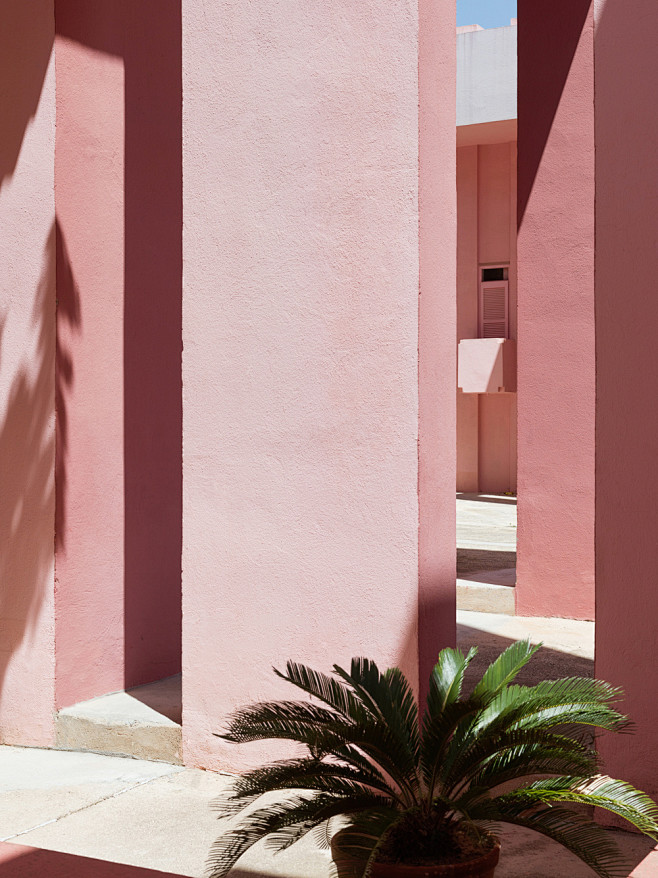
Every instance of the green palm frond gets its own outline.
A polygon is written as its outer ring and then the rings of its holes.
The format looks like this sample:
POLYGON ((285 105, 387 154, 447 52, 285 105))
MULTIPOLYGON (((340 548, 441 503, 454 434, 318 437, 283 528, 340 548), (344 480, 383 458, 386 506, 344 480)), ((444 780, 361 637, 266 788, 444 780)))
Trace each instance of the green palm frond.
POLYGON ((474 689, 473 694, 476 697, 488 696, 492 698, 504 689, 515 679, 518 674, 540 648, 542 644, 532 646, 528 640, 524 640, 512 644, 499 655, 489 666, 481 679, 474 689))
POLYGON ((398 791, 384 780, 373 773, 345 764, 322 761, 309 757, 281 761, 246 772, 235 781, 228 796, 224 796, 214 805, 223 817, 231 817, 260 796, 269 792, 296 789, 340 794, 344 796, 369 794, 374 792, 389 797, 392 805, 398 797, 398 791))
POLYGON ((536 808, 530 813, 519 812, 514 807, 506 808, 504 803, 499 800, 489 808, 487 820, 498 821, 531 829, 557 842, 577 856, 602 878, 624 878, 628 873, 627 867, 615 843, 607 832, 586 815, 574 811, 557 805, 536 808))
POLYGON ((531 736, 517 732, 500 738, 497 745, 491 742, 482 748, 482 755, 474 756, 471 769, 462 773, 446 791, 447 796, 461 796, 470 789, 493 790, 502 785, 514 780, 518 781, 531 775, 569 775, 589 778, 598 771, 598 761, 596 752, 582 744, 567 737, 555 735, 547 736, 536 732, 531 736))
POLYGON ((216 736, 233 743, 248 743, 261 740, 278 739, 295 741, 309 746, 314 745, 326 735, 329 739, 340 735, 351 726, 339 714, 308 702, 278 701, 280 702, 260 702, 236 711, 230 719, 227 731, 216 736))
POLYGON ((443 649, 438 660, 431 673, 427 701, 427 717, 440 716, 446 707, 458 701, 461 695, 465 672, 468 666, 477 653, 477 648, 472 647, 466 656, 458 650, 450 648, 443 649))
MULTIPOLYGON (((319 794, 311 797, 294 796, 282 803, 273 803, 249 813, 242 818, 238 826, 222 834, 212 846, 208 862, 209 878, 224 878, 247 850, 263 838, 281 835, 281 849, 289 846, 319 824, 337 815, 357 813, 374 809, 387 813, 387 802, 374 795, 346 799, 337 795, 319 794)), ((274 840, 270 843, 276 846, 277 842, 274 840)))
POLYGON ((603 775, 594 777, 556 777, 537 781, 509 792, 499 797, 495 801, 502 802, 512 809, 516 805, 520 810, 527 811, 539 804, 551 805, 555 802, 582 804, 602 808, 623 818, 645 834, 658 839, 658 808, 653 800, 627 783, 603 775))
POLYGON ((491 737, 484 737, 476 739, 456 768, 443 778, 446 792, 453 793, 471 784, 491 789, 510 780, 522 778, 530 774, 568 774, 590 776, 598 771, 598 756, 592 748, 569 736, 533 729, 516 729, 491 737), (546 763, 553 760, 565 767, 552 769, 546 763))
POLYGON ((514 730, 543 731, 547 734, 557 728, 568 726, 573 729, 591 727, 620 732, 628 727, 628 720, 610 704, 619 698, 619 690, 599 681, 582 678, 568 678, 541 683, 534 687, 508 685, 497 693, 490 702, 475 717, 460 724, 456 730, 444 759, 440 778, 448 785, 466 774, 477 761, 482 745, 489 741, 493 743, 514 730))
MULTIPOLYGON (((363 729, 369 729, 372 738, 372 729, 377 728, 385 732, 388 752, 395 758, 386 764, 378 759, 379 764, 389 773, 402 788, 407 790, 416 801, 421 788, 418 772, 420 741, 417 703, 410 685, 400 670, 396 668, 390 669, 382 676, 375 662, 362 658, 353 658, 349 673, 335 664, 334 670, 354 691, 356 695, 366 706, 372 717, 372 722, 365 723, 363 729)), ((349 739, 375 758, 375 754, 367 749, 369 742, 364 738, 353 737, 349 739)))
POLYGON ((293 684, 303 691, 328 705, 347 719, 354 722, 362 722, 364 718, 365 706, 359 699, 354 696, 353 692, 343 681, 329 675, 319 672, 299 663, 288 661, 286 665, 286 673, 281 672, 274 668, 274 673, 282 679, 293 684))

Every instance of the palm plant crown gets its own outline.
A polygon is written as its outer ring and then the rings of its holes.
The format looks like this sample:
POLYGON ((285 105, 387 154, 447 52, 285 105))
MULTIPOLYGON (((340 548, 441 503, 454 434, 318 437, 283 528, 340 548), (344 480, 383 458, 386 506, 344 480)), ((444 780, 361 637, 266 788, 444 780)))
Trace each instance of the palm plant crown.
POLYGON ((658 837, 658 809, 652 799, 629 784, 601 774, 597 754, 587 740, 591 730, 622 731, 629 727, 628 719, 613 707, 623 693, 604 682, 581 677, 542 682, 529 688, 512 682, 539 647, 523 641, 511 645, 490 665, 469 696, 461 695, 465 672, 477 650, 443 649, 431 674, 427 705, 421 720, 412 687, 398 667, 381 673, 373 660, 354 658, 349 672, 335 665, 333 677, 292 662, 278 675, 312 697, 310 701, 261 702, 238 710, 231 718, 223 739, 238 743, 280 738, 304 745, 305 754, 243 773, 220 805, 221 817, 232 817, 246 810, 238 824, 221 835, 212 848, 209 864, 211 878, 225 876, 245 851, 263 837, 274 851, 284 850, 312 830, 326 834, 326 821, 342 815, 344 827, 333 856, 340 875, 344 871, 367 878, 375 860, 412 863, 452 861, 468 858, 473 842, 485 847, 490 837, 483 831, 501 821, 531 828, 564 845, 604 878, 625 874, 619 853, 606 831, 575 805, 583 804, 606 809, 652 837, 658 837), (285 790, 291 792, 283 801, 250 808, 262 794, 285 790))

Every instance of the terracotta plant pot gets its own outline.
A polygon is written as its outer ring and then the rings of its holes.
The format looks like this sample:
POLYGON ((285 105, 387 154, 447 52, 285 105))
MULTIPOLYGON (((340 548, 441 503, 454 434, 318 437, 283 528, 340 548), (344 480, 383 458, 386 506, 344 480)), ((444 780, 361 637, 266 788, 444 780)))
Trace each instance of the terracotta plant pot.
MULTIPOLYGON (((499 859, 500 845, 497 839, 494 847, 475 859, 457 864, 444 864, 432 866, 418 866, 384 863, 374 863, 371 873, 371 878, 493 878, 495 869, 499 859)), ((332 852, 340 842, 340 832, 332 840, 332 852)), ((340 878, 350 878, 347 873, 340 878)))

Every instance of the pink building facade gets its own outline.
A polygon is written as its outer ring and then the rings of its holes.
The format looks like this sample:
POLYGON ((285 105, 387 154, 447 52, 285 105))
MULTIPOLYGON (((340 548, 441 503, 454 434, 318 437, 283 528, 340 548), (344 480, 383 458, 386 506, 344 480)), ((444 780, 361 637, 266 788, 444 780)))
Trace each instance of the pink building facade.
POLYGON ((516 492, 517 483, 516 415, 517 263, 517 217, 516 26, 490 30, 458 28, 457 177, 458 221, 457 274, 457 330, 458 352, 457 429, 457 492, 493 493, 516 492), (500 337, 508 342, 494 347, 488 340, 500 337), (496 365, 506 373, 503 377, 491 375, 496 365))
POLYGON ((653 575, 656 568, 653 399, 656 255, 652 230, 657 200, 652 112, 658 12, 649 0, 550 3, 521 0, 519 14, 518 179, 512 130, 461 142, 457 162, 454 4, 373 0, 301 5, 292 17, 287 4, 46 1, 3 0, 0 51, 0 330, 0 545, 0 734, 3 742, 52 747, 57 711, 75 702, 182 671, 184 759, 189 765, 236 769, 248 757, 223 751, 212 734, 237 703, 275 693, 269 667, 291 657, 325 666, 360 652, 404 667, 421 689, 436 652, 455 638, 455 488, 458 470, 471 487, 491 491, 505 442, 483 448, 482 425, 494 423, 512 444, 515 400, 518 409, 519 609, 525 613, 597 618, 597 673, 625 687, 638 731, 632 742, 601 742, 610 770, 658 793, 658 752, 653 575), (496 351, 492 361, 503 385, 458 391, 457 340, 482 341, 472 301, 485 269, 507 269, 508 290, 508 341, 518 340, 518 393, 496 351), (488 221, 504 201, 504 220, 488 221))

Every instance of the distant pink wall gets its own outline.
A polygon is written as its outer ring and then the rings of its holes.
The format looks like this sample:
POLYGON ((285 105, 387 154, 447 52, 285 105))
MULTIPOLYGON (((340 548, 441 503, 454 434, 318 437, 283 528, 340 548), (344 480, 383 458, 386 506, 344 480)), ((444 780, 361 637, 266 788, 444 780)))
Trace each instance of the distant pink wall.
POLYGON ((53 540, 55 509, 55 214, 53 169, 55 125, 55 72, 52 51, 54 32, 52 0, 4 0, 0 5, 0 114, 0 326, 0 742, 42 746, 52 745, 54 697, 54 561, 53 540))
MULTIPOLYGON (((478 338, 478 309, 479 265, 490 263, 509 263, 509 296, 510 338, 516 338, 516 142, 489 142, 493 137, 489 126, 468 126, 480 130, 486 143, 458 147, 457 156, 458 241, 457 246, 457 339, 478 338)), ((499 493, 516 490, 516 402, 514 394, 465 394, 457 391, 457 491, 499 493)))
POLYGON ((519 205, 518 272, 518 435, 519 439, 517 613, 590 619, 594 618, 594 426, 595 380, 594 321, 594 139, 593 116, 593 20, 588 0, 521 0, 519 20, 519 205))
MULTIPOLYGON (((657 7, 647 0, 628 0, 623 4, 596 2, 596 178, 596 327, 597 333, 596 508, 597 581, 596 674, 626 689, 623 707, 636 724, 635 735, 601 739, 606 771, 637 784, 658 799, 658 703, 655 666, 658 647, 656 497, 658 493, 658 433, 655 412, 658 384, 656 337, 658 330, 658 301, 655 293, 658 259, 655 236, 658 189, 656 170, 657 117, 654 110, 658 73, 654 52, 658 39, 657 7)), ((646 876, 656 874, 647 863, 646 876)))
MULTIPOLYGON (((445 424, 437 424, 440 401, 421 425, 422 442, 438 439, 437 462, 425 463, 423 499, 440 502, 425 535, 438 533, 440 544, 419 560, 418 455, 419 240, 418 235, 418 15, 405 1, 316 4, 242 4, 221 0, 205 6, 186 0, 183 4, 184 138, 184 610, 183 727, 186 761, 192 764, 236 769, 272 748, 240 752, 213 737, 232 708, 256 698, 291 693, 271 675, 289 657, 327 668, 356 654, 372 655, 383 665, 402 664, 417 686, 419 573, 427 622, 435 623, 445 597, 445 616, 435 630, 433 658, 454 628, 454 508, 443 521, 444 462, 450 468, 449 443, 454 449, 454 398, 448 405, 445 424)), ((426 250, 430 243, 446 250, 443 277, 427 281, 427 317, 454 283, 454 220, 449 193, 454 191, 454 57, 428 44, 424 47, 437 107, 425 120, 420 144, 426 171, 440 171, 429 187, 420 274, 435 263, 426 250), (448 211, 438 201, 446 193, 448 211)), ((451 354, 427 352, 428 335, 421 336, 425 367, 421 395, 443 366, 454 373, 454 327, 447 302, 451 354)), ((454 41, 454 8, 439 12, 429 2, 422 15, 433 11, 428 37, 454 41)))

